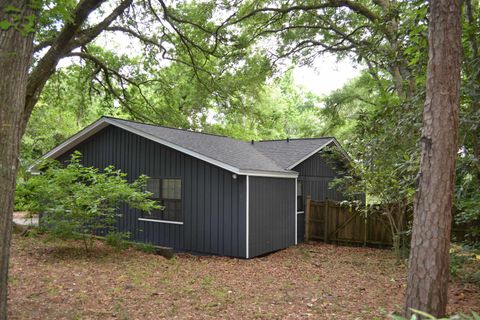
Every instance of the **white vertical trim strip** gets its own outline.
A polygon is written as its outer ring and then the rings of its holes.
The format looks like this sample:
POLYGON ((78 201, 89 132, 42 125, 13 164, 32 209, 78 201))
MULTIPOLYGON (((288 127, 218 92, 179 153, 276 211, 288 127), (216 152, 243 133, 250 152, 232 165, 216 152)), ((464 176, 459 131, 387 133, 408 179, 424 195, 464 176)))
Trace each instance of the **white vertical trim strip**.
POLYGON ((246 179, 246 257, 248 260, 249 256, 249 177, 247 174, 246 179))
POLYGON ((295 211, 294 209, 295 215, 294 213, 295 221, 295 244, 296 246, 298 241, 298 237, 297 234, 298 230, 297 223, 298 225, 297 208, 298 208, 297 203, 298 196, 297 191, 298 193, 297 187, 298 189, 298 182, 296 177, 295 179, 295 211))

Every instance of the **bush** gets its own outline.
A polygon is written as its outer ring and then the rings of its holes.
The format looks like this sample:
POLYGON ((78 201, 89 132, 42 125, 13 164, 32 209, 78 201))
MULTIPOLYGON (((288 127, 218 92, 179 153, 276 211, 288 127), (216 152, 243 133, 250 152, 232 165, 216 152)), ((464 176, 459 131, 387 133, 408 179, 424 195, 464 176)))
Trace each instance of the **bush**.
POLYGON ((135 246, 136 249, 143 252, 148 253, 156 253, 156 248, 153 244, 149 243, 136 243, 135 246))
POLYGON ((462 281, 474 283, 480 283, 480 251, 475 248, 468 246, 452 245, 450 252, 450 272, 452 276, 461 279, 462 281))
POLYGON ((58 161, 48 161, 41 166, 42 174, 34 176, 22 183, 17 184, 16 205, 24 210, 36 213, 42 212, 42 225, 48 229, 50 237, 71 238, 80 238, 84 241, 85 249, 89 250, 93 244, 93 235, 103 234, 114 231, 114 225, 118 216, 118 207, 122 204, 126 204, 133 208, 148 212, 159 207, 156 202, 150 199, 151 193, 145 191, 147 176, 140 176, 134 183, 129 183, 126 179, 126 174, 110 166, 101 171, 96 168, 82 166, 80 162, 81 156, 80 152, 74 152, 67 166, 62 166, 58 161))
POLYGON ((120 232, 112 231, 114 232, 109 232, 105 238, 105 240, 106 244, 118 250, 122 250, 127 249, 129 245, 128 241, 130 238, 130 233, 126 232, 120 232))
MULTIPOLYGON (((412 309, 412 310, 415 314, 409 319, 412 320, 422 319, 441 320, 480 320, 480 316, 476 313, 472 311, 472 315, 466 315, 462 314, 444 318, 437 318, 428 314, 427 313, 412 309)), ((397 316, 395 315, 391 317, 391 318, 395 320, 408 320, 408 319, 401 316, 397 316)))

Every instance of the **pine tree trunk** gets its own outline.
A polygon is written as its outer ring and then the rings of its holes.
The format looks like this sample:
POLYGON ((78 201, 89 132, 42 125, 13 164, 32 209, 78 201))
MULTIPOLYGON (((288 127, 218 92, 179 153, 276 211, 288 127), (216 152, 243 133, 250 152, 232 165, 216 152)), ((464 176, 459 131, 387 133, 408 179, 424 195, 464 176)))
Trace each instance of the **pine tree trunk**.
POLYGON ((460 56, 461 52, 460 41, 461 30, 460 19, 460 0, 430 0, 429 50, 429 60, 427 70, 427 90, 423 116, 422 149, 418 189, 414 205, 414 218, 405 312, 407 316, 411 315, 410 308, 421 310, 441 318, 446 312, 449 275, 449 253, 452 203, 455 180, 455 162, 457 153, 458 119, 460 75, 460 56))
MULTIPOLYGON (((0 89, 0 320, 7 319, 7 301, 9 250, 11 239, 13 203, 20 146, 23 123, 23 112, 25 104, 28 75, 28 69, 31 63, 33 48, 33 34, 22 34, 17 28, 12 27, 7 30, 0 31, 0 68, 1 72, 0 89)), ((31 9, 26 6, 27 1, 19 0, 15 1, 0 1, 0 21, 9 19, 3 9, 7 3, 22 10, 22 14, 27 15, 33 14, 31 9)))

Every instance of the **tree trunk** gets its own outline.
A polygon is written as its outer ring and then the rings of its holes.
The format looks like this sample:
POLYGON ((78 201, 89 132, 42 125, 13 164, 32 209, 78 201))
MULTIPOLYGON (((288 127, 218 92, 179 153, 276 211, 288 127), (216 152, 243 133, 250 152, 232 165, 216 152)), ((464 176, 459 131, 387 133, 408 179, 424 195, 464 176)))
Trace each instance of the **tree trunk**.
MULTIPOLYGON (((23 112, 25 104, 28 75, 28 69, 32 60, 33 46, 33 34, 22 34, 19 30, 22 26, 17 28, 11 27, 9 29, 0 31, 0 69, 2 73, 2 78, 0 82, 0 320, 7 319, 7 299, 9 252, 12 229, 12 219, 13 203, 22 131, 23 112)), ((7 1, 1 0, 0 5, 0 21, 9 20, 3 8, 8 4, 21 9, 23 17, 34 14, 32 10, 27 7, 27 0, 7 1)))
POLYGON ((429 60, 427 70, 427 91, 423 115, 422 148, 418 190, 414 201, 414 219, 405 312, 408 317, 412 314, 410 308, 421 310, 441 318, 446 312, 448 283, 449 279, 449 253, 452 203, 455 180, 455 163, 457 152, 458 118, 460 73, 460 55, 461 51, 460 40, 461 31, 460 16, 460 0, 430 0, 429 50, 429 60))

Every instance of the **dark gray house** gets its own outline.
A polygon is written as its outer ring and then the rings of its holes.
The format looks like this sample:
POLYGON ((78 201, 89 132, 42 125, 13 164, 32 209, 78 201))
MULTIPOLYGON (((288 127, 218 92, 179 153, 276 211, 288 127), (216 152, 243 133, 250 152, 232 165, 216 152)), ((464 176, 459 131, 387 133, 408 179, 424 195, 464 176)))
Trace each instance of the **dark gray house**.
POLYGON ((83 164, 100 168, 112 165, 128 174, 129 179, 134 180, 142 173, 150 177, 147 187, 166 209, 147 214, 125 207, 121 208, 122 214, 118 221, 118 230, 131 232, 133 240, 171 247, 176 250, 246 258, 254 257, 291 246, 302 240, 304 223, 303 205, 306 195, 319 200, 326 198, 341 200, 341 194, 328 188, 328 184, 337 174, 330 164, 322 156, 322 150, 328 146, 337 147, 348 160, 347 155, 334 138, 297 139, 251 142, 245 142, 226 137, 140 123, 108 117, 103 117, 47 153, 44 157, 66 162, 73 151, 78 150, 83 154, 83 164))

